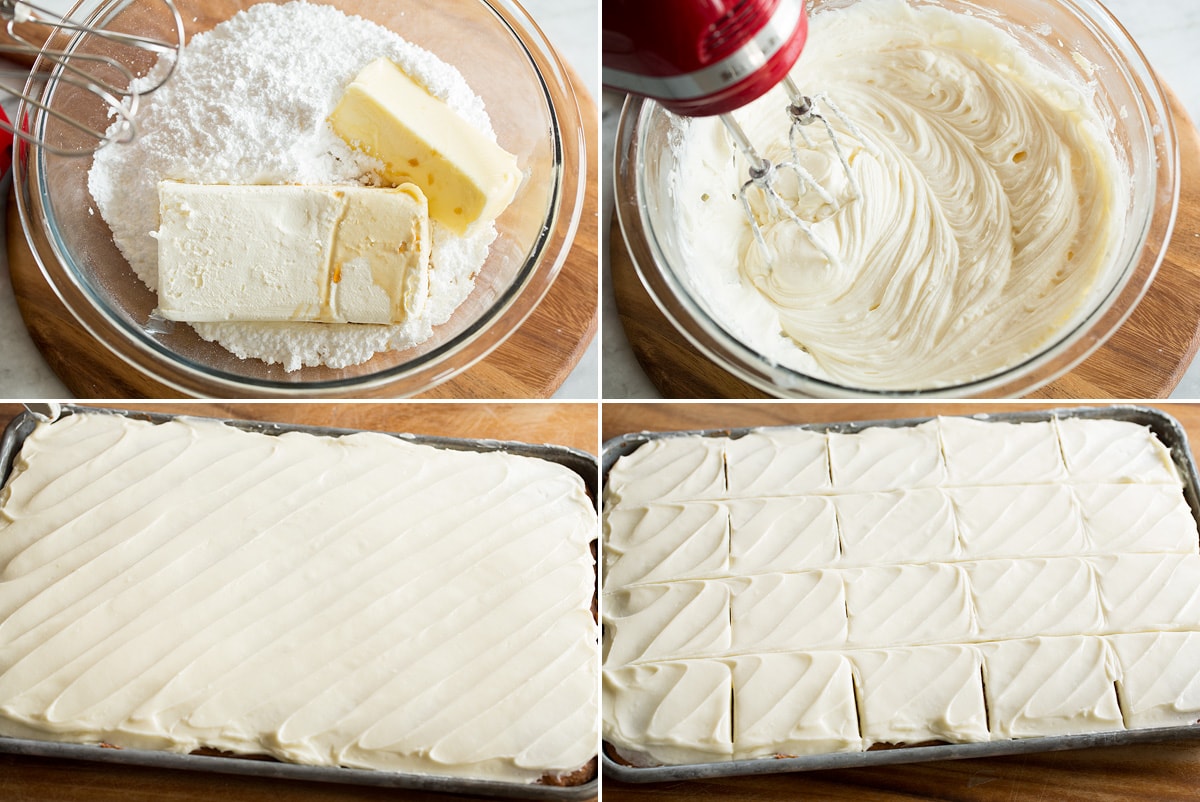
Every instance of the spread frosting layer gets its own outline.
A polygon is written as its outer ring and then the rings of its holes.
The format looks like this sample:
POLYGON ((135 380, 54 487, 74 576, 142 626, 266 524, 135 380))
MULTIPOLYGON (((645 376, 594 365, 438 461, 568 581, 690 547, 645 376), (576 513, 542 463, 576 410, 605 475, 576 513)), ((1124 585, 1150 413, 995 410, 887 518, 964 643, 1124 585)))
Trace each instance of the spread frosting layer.
POLYGON ((605 498, 606 535, 620 552, 604 580, 605 737, 634 764, 694 762, 865 749, 876 743, 967 742, 1138 727, 1200 719, 1193 637, 1200 636, 1200 535, 1169 451, 1147 427, 1117 421, 1077 419, 1018 424, 971 419, 940 418, 918 425, 825 434, 793 429, 757 430, 739 437, 675 437, 656 441, 615 462, 605 498), (666 721, 679 722, 679 730, 658 729, 666 721))
POLYGON ((204 746, 239 753, 263 753, 294 762, 527 782, 576 771, 596 754, 596 630, 592 617, 594 512, 579 477, 560 465, 510 454, 444 451, 369 432, 331 439, 292 432, 270 437, 208 421, 181 419, 157 425, 108 414, 77 414, 39 425, 23 445, 0 507, 0 734, 185 752, 204 746))
MULTIPOLYGON (((1088 86, 1062 78, 984 17, 893 0, 866 0, 813 15, 809 40, 791 75, 803 90, 827 94, 854 124, 853 129, 819 103, 845 151, 861 197, 855 195, 819 123, 812 125, 814 146, 799 145, 799 162, 823 188, 826 199, 803 187, 790 170, 782 169, 775 185, 789 208, 813 227, 815 242, 787 217, 761 202, 755 210, 767 248, 757 243, 737 194, 749 168, 715 118, 683 121, 672 190, 679 217, 681 260, 694 291, 719 323, 770 360, 854 388, 915 390, 956 384, 995 374, 1026 359, 1077 322, 1120 245, 1129 185, 1088 86)), ((734 113, 761 155, 776 165, 794 161, 789 142, 788 99, 778 89, 734 113)))

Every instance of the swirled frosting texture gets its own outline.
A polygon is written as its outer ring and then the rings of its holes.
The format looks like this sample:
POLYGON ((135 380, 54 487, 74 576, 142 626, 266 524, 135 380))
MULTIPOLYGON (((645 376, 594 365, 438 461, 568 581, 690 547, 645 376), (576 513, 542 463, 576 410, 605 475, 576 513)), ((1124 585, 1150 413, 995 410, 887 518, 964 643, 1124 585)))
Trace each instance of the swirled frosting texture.
MULTIPOLYGON (((862 192, 856 201, 824 133, 814 133, 815 152, 801 147, 801 161, 840 204, 837 212, 799 189, 793 174, 781 170, 777 188, 801 218, 813 223, 819 247, 794 223, 756 203, 767 251, 755 241, 736 193, 748 170, 715 119, 688 122, 674 184, 683 254, 693 285, 716 319, 750 346, 779 363, 853 388, 914 390, 953 385, 995 374, 1030 357, 1079 319, 1087 299, 1119 247, 1129 189, 1088 88, 1068 82, 1041 65, 1009 35, 986 21, 931 6, 912 7, 900 0, 867 0, 813 16, 808 43, 792 74, 803 90, 827 94, 860 130, 860 138, 834 115, 827 115, 845 149, 862 192)), ((775 164, 791 161, 785 95, 776 90, 735 114, 761 153, 775 164)))
POLYGON ((433 449, 375 433, 328 438, 296 433, 267 436, 195 419, 155 425, 111 415, 75 415, 38 427, 23 445, 0 509, 0 734, 187 752, 203 745, 238 753, 264 753, 294 762, 527 782, 575 771, 596 755, 596 628, 590 612, 594 577, 589 545, 595 534, 595 514, 578 477, 560 465, 502 453, 481 454, 433 449))
POLYGON ((826 433, 794 428, 760 430, 733 437, 670 437, 652 442, 614 463, 606 490, 606 550, 616 550, 604 583, 605 738, 634 763, 711 761, 866 749, 876 743, 975 742, 1200 720, 1200 644, 1200 534, 1169 451, 1150 429, 1129 422, 1070 418, 1023 424, 941 417, 923 424, 826 433))

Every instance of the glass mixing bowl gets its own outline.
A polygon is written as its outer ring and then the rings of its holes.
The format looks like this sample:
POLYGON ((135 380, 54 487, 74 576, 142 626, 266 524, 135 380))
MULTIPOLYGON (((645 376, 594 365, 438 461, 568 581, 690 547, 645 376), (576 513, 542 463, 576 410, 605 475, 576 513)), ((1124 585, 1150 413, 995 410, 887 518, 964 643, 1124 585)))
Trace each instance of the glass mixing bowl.
MULTIPOLYGON (((615 165, 616 213, 639 276, 657 305, 693 345, 719 366, 763 391, 779 397, 910 397, 1019 396, 1032 391, 1070 370, 1106 341, 1129 316, 1152 282, 1169 244, 1178 202, 1179 167, 1174 125, 1166 97, 1140 50, 1116 19, 1096 0, 990 0, 985 4, 959 0, 907 0, 914 5, 930 4, 982 16, 1012 34, 1043 64, 1057 74, 1094 86, 1096 104, 1112 126, 1111 137, 1132 189, 1124 217, 1124 243, 1102 273, 1075 320, 1028 360, 986 377, 958 385, 935 388, 914 387, 883 391, 838 385, 775 363, 728 332, 694 290, 680 254, 680 233, 675 224, 671 179, 677 163, 669 141, 674 132, 672 116, 654 101, 627 100, 619 125, 615 165)), ((854 0, 811 0, 809 13, 814 15, 853 4, 854 0)))
MULTIPOLYGON (((525 320, 548 290, 566 257, 582 212, 586 152, 581 117, 568 74, 539 29, 516 2, 506 0, 316 0, 383 25, 454 65, 485 103, 501 146, 516 155, 526 176, 513 202, 495 222, 499 231, 469 297, 425 343, 403 350, 379 353, 363 364, 343 369, 307 368, 291 372, 255 359, 240 359, 216 344, 204 341, 188 326, 151 319, 157 297, 139 281, 112 241, 111 231, 94 209, 86 182, 92 159, 58 156, 43 148, 20 146, 13 169, 22 227, 51 288, 88 332, 137 371, 182 394, 220 397, 291 396, 414 395, 452 377, 493 351, 525 320)), ((44 91, 47 104, 104 131, 107 110, 97 96, 50 83, 46 89, 31 82, 26 91, 44 91)), ((230 17, 256 0, 176 0, 189 37, 230 17)), ((51 144, 70 151, 87 145, 84 135, 25 103, 15 121, 51 144)), ((109 28, 146 34, 146 19, 163 19, 151 9, 158 0, 135 0, 109 28)), ((84 19, 96 20, 129 0, 104 0, 84 19)))

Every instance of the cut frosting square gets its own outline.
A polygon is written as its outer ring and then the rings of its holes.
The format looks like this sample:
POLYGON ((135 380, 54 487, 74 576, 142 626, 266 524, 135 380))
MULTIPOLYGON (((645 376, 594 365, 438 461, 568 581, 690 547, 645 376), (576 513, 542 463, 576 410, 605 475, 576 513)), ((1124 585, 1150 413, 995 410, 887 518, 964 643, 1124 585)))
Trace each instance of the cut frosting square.
POLYGON ((730 561, 729 512, 724 504, 710 502, 679 502, 615 508, 610 511, 604 522, 606 536, 604 557, 606 580, 616 586, 671 580, 723 576, 728 574, 730 561))
POLYGON ((1148 427, 1126 421, 1110 420, 1088 420, 1080 418, 1063 418, 1056 422, 1069 479, 1073 482, 1136 483, 1161 483, 1178 484, 1180 480, 1169 451, 1148 427))
POLYGON ((1077 555, 1087 552, 1083 513, 1071 489, 1065 485, 1033 484, 956 488, 946 491, 952 500, 964 559, 1013 558, 1038 556, 1077 555))
POLYGON ((1095 566, 1107 632, 1134 632, 1152 630, 1200 630, 1200 556, 1191 554, 1137 554, 1097 557, 1088 559, 1095 566))
POLYGON ((732 596, 730 612, 733 650, 737 652, 794 650, 842 646, 846 643, 847 631, 846 601, 840 571, 819 570, 788 574, 767 574, 731 580, 732 596))
POLYGON ((733 659, 734 737, 735 759, 781 755, 790 756, 859 750, 863 748, 855 702, 850 662, 844 655, 833 652, 810 652, 749 655, 733 659))
POLYGON ((1115 635, 1108 639, 1115 651, 1121 666, 1121 677, 1117 684, 1126 727, 1135 728, 1189 725, 1200 722, 1200 674, 1196 671, 1200 662, 1200 632, 1153 632, 1115 635))
POLYGON ((1064 481, 1067 477, 1054 424, 1050 422, 1011 423, 954 417, 938 418, 942 448, 945 456, 947 484, 951 486, 1023 484, 1064 481))
POLYGON ((844 572, 849 620, 848 644, 855 647, 902 646, 973 640, 977 633, 965 573, 960 566, 946 564, 907 565, 850 569, 844 572))
POLYGON ((938 436, 938 425, 935 420, 918 425, 894 428, 884 427, 871 427, 855 433, 832 433, 828 435, 830 465, 834 491, 841 493, 852 492, 866 492, 937 486, 942 483, 945 473, 938 436))
POLYGON ((920 563, 950 561, 958 558, 959 546, 953 506, 944 491, 933 488, 849 494, 834 497, 841 542, 840 565, 848 567, 905 563, 920 563))
POLYGON ((984 679, 993 738, 1022 738, 1125 729, 1114 685, 1120 669, 1106 641, 1098 637, 1073 636, 1069 637, 1040 637, 983 644, 979 646, 984 656, 984 679))
POLYGON ((727 760, 733 756, 732 723, 732 673, 729 664, 709 659, 682 662, 649 663, 606 670, 604 674, 603 715, 605 730, 616 743, 638 745, 622 753, 635 763, 639 754, 651 758, 650 762, 681 764, 727 760))
POLYGON ((1003 559, 981 561, 965 565, 977 618, 980 639, 989 640, 1047 635, 1100 634, 1105 626, 1092 565, 1083 558, 1057 558, 1003 559))
POLYGON ((673 437, 654 440, 643 445, 634 452, 617 461, 609 473, 606 488, 606 505, 624 506, 654 502, 722 499, 726 494, 724 450, 726 438, 703 438, 673 437))
POLYGON ((730 647, 730 593, 725 583, 705 581, 682 581, 673 583, 638 585, 605 594, 603 600, 604 642, 604 664, 616 666, 630 663, 704 657, 725 653, 730 647))
POLYGON ((1105 484, 1101 485, 1079 485, 1072 488, 1082 513, 1088 552, 1098 554, 1170 552, 1197 553, 1200 543, 1196 521, 1180 487, 1146 484, 1105 484))
POLYGON ((974 647, 957 645, 860 650, 850 653, 855 672, 863 739, 866 743, 911 744, 934 740, 953 742, 976 742, 990 740, 984 700, 980 652, 974 647))
POLYGON ((728 490, 731 496, 782 496, 813 492, 826 491, 831 487, 825 434, 801 429, 786 429, 777 431, 755 431, 728 441, 726 448, 728 468, 728 490))
POLYGON ((839 559, 838 524, 832 499, 819 496, 798 496, 785 498, 737 499, 728 502, 730 525, 729 550, 729 567, 733 574, 751 574, 775 571, 795 571, 832 565, 839 559))

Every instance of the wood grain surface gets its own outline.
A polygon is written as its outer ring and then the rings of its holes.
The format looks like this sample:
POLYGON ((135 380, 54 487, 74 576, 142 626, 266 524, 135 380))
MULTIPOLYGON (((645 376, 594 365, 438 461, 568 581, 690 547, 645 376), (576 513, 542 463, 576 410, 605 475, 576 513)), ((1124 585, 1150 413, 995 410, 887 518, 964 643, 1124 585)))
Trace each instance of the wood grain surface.
MULTIPOLYGON (((729 802, 789 802, 800 799, 893 802, 920 800, 953 800, 957 802, 1012 802, 1019 800, 1114 802, 1118 800, 1192 800, 1200 798, 1200 738, 1193 741, 882 767, 707 780, 697 782, 635 785, 605 780, 602 793, 606 802, 667 802, 702 799, 729 802)), ((604 440, 638 430, 659 431, 921 417, 940 414, 965 414, 1073 407, 1073 403, 985 402, 968 403, 714 403, 604 404, 601 424, 604 440)), ((1200 404, 1154 404, 1183 423, 1191 443, 1200 442, 1200 404)))
MULTIPOLYGON (((1200 135, 1177 97, 1167 89, 1179 141, 1181 168, 1180 201, 1174 234, 1161 267, 1146 296, 1123 326, 1100 348, 1076 368, 1031 395, 1037 398, 1165 398, 1176 387, 1200 347, 1200 135)), ((638 278, 614 214, 610 235, 612 276, 620 320, 638 360, 652 383, 667 398, 769 398, 767 394, 725 371, 695 349, 658 308, 638 278)))
MULTIPOLYGON (((478 398, 550 398, 579 362, 597 332, 599 279, 597 166, 598 140, 598 110, 577 74, 568 67, 580 109, 587 145, 583 156, 586 173, 585 197, 578 228, 560 272, 542 301, 522 325, 484 360, 423 394, 422 398, 449 399, 478 398)), ((76 398, 176 398, 180 394, 145 376, 84 331, 54 294, 37 265, 21 227, 15 199, 10 192, 7 214, 7 248, 9 269, 17 303, 33 341, 53 371, 76 398)), ((354 397, 388 398, 397 392, 386 385, 370 391, 354 391, 354 397)), ((222 19, 219 1, 214 3, 213 21, 222 19)), ((197 29, 211 28, 212 20, 199 20, 197 29)))
MULTIPOLYGON (((407 802, 448 802, 478 799, 473 797, 391 789, 381 789, 97 764, 75 761, 0 755, 0 800, 11 802, 196 802, 220 799, 229 802, 263 802, 286 799, 290 802, 366 802, 392 800, 407 802)), ((327 403, 315 404, 177 403, 122 404, 121 408, 191 414, 230 419, 245 419, 471 438, 488 438, 563 445, 595 453, 597 446, 597 406, 593 403, 506 404, 444 403, 327 403)), ((0 429, 23 409, 15 404, 0 404, 0 429)))

